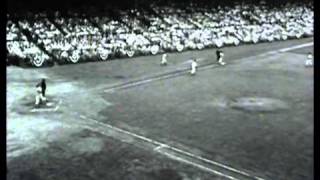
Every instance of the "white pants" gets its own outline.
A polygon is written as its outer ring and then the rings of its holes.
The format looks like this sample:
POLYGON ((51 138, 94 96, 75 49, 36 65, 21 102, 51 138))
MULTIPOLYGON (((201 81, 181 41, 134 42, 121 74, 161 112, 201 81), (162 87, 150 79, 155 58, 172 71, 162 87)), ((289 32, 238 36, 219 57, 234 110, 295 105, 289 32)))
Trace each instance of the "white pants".
POLYGON ((46 100, 46 98, 41 94, 43 93, 37 93, 35 99, 35 105, 39 105, 41 101, 42 102, 45 102, 46 100))
POLYGON ((166 65, 167 63, 167 61, 164 57, 161 62, 161 65, 166 65))
POLYGON ((191 73, 190 71, 191 75, 194 75, 196 72, 196 68, 191 68, 191 73))
POLYGON ((308 59, 307 61, 306 59, 305 66, 313 66, 313 62, 312 59, 308 59))

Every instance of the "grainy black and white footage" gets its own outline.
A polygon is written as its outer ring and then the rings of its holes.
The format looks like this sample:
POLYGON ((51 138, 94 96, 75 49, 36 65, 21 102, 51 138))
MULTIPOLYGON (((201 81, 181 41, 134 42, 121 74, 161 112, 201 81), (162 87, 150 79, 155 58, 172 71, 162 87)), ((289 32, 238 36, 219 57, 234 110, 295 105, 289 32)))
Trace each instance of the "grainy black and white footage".
POLYGON ((75 0, 67 1, 9 0, 8 5, 6 32, 7 44, 7 180, 313 180, 314 90, 313 48, 314 20, 313 1, 278 1, 226 0, 222 2, 217 0, 185 1, 160 0, 156 1, 136 0, 105 1, 101 0, 85 1, 75 0))

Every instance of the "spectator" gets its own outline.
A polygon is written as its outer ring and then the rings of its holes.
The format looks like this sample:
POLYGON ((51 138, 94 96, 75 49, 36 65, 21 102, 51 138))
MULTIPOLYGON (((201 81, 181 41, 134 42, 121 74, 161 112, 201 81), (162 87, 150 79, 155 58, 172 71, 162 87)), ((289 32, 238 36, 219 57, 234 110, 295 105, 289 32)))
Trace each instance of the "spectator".
POLYGON ((45 14, 34 15, 34 22, 28 19, 20 19, 18 25, 9 20, 7 24, 7 47, 9 54, 23 58, 27 56, 35 56, 45 60, 53 58, 42 52, 38 47, 42 45, 47 52, 52 53, 54 57, 59 58, 62 53, 67 61, 71 59, 75 62, 80 58, 84 59, 98 57, 105 59, 113 54, 120 54, 131 57, 137 54, 155 54, 165 51, 182 51, 188 49, 202 49, 208 47, 238 46, 242 43, 257 43, 263 41, 272 42, 276 40, 286 40, 290 38, 299 38, 313 36, 313 8, 305 4, 288 4, 275 8, 269 8, 265 4, 253 5, 238 4, 233 7, 219 7, 208 10, 208 8, 193 8, 151 7, 159 16, 156 16, 142 9, 130 11, 119 11, 124 18, 121 22, 108 17, 96 17, 80 18, 76 13, 67 18, 63 17, 58 11, 53 19, 54 23, 51 23, 45 14), (29 31, 37 44, 29 42, 18 27, 20 27, 25 31, 29 31), (30 49, 34 49, 31 53, 30 49))

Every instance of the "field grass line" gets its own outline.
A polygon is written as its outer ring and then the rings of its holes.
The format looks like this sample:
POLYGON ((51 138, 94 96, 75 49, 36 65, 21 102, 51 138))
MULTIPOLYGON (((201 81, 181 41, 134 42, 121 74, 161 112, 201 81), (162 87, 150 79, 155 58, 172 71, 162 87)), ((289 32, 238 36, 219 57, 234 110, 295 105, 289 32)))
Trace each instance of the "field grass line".
MULTIPOLYGON (((122 83, 117 83, 113 84, 108 87, 104 87, 104 92, 112 92, 115 90, 128 88, 140 85, 150 83, 156 81, 170 78, 186 74, 191 69, 188 67, 181 68, 177 67, 175 71, 172 71, 162 72, 144 77, 136 78, 130 81, 122 83)), ((277 50, 275 50, 256 55, 251 56, 233 60, 234 61, 238 61, 246 59, 250 59, 252 58, 268 56, 280 53, 287 52, 293 50, 311 46, 315 43, 311 42, 310 43, 306 43, 289 47, 277 50)), ((210 63, 204 64, 199 65, 198 70, 202 70, 220 66, 221 65, 217 65, 214 61, 214 63, 210 63)), ((202 61, 207 60, 207 59, 200 57, 198 58, 202 61)), ((191 60, 188 60, 184 63, 187 63, 191 60)), ((230 64, 235 64, 233 63, 227 63, 227 65, 230 64)))
MULTIPOLYGON (((231 167, 212 160, 207 159, 203 157, 199 156, 183 150, 169 145, 152 139, 123 129, 116 127, 106 123, 103 123, 94 119, 88 117, 83 115, 80 115, 80 119, 81 118, 87 121, 90 121, 95 124, 99 125, 99 127, 106 127, 113 130, 141 140, 152 144, 157 146, 157 147, 153 149, 158 152, 162 148, 166 148, 171 150, 177 153, 179 153, 198 160, 217 166, 224 169, 240 175, 248 177, 252 179, 258 180, 262 180, 264 179, 249 174, 245 172, 231 167)), ((197 166, 201 166, 203 165, 197 164, 197 166)), ((216 172, 215 174, 219 175, 220 171, 218 174, 216 172)), ((93 125, 88 125, 91 126, 93 125)), ((189 160, 184 160, 187 161, 189 160)), ((224 175, 227 176, 229 175, 224 175)))

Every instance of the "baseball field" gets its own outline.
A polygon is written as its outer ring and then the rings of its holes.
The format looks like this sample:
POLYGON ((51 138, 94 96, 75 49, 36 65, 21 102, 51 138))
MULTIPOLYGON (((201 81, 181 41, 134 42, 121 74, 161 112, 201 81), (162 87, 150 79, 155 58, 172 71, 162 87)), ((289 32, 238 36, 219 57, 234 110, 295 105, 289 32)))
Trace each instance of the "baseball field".
POLYGON ((12 180, 173 180, 220 180, 224 179, 255 180, 313 180, 313 133, 314 129, 313 86, 313 67, 304 67, 308 52, 313 52, 313 38, 223 48, 226 66, 216 65, 216 49, 209 49, 168 54, 168 66, 160 66, 161 55, 136 57, 102 62, 95 62, 40 68, 23 68, 15 66, 7 66, 7 162, 8 168, 7 179, 12 180), (47 97, 52 107, 34 109, 35 86, 43 78, 47 78, 47 97), (191 58, 197 58, 199 65, 195 76, 189 75, 191 58))

